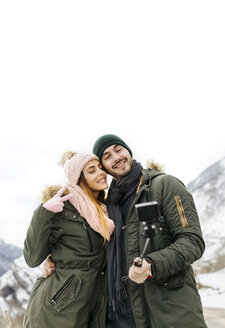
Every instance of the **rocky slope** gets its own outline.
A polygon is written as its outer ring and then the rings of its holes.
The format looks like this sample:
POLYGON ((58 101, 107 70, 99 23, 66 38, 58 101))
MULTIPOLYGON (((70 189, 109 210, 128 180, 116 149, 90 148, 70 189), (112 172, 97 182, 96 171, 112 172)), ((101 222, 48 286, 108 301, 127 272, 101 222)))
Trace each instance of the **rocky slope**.
POLYGON ((200 219, 202 230, 206 245, 206 249, 203 256, 194 266, 198 273, 208 273, 223 269, 225 266, 225 157, 224 157, 201 173, 198 177, 187 186, 194 198, 200 219))
POLYGON ((17 328, 22 327, 22 321, 26 306, 35 280, 40 275, 42 271, 40 267, 33 269, 28 267, 25 262, 24 258, 22 256, 15 260, 10 270, 2 276, 0 278, 0 328, 17 328))
POLYGON ((18 247, 7 243, 2 239, 0 239, 0 276, 2 275, 9 270, 12 264, 15 259, 22 255, 22 249, 18 247))

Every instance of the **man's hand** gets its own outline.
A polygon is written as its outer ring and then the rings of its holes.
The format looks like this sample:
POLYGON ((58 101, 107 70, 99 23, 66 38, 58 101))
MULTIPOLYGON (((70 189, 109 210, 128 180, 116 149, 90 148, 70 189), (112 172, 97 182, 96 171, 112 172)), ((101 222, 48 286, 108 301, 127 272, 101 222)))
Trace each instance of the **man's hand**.
POLYGON ((46 278, 54 272, 56 268, 54 263, 51 258, 51 253, 46 259, 43 265, 43 270, 44 270, 41 277, 46 278))
POLYGON ((43 207, 50 211, 55 213, 62 212, 64 206, 64 202, 72 197, 72 194, 68 194, 68 195, 62 197, 62 196, 65 191, 67 187, 65 186, 63 186, 57 193, 55 196, 50 199, 45 203, 44 202, 43 207))
MULTIPOLYGON (((151 274, 151 264, 149 263, 144 259, 143 258, 142 266, 140 267, 135 266, 135 264, 132 265, 129 270, 129 278, 133 281, 137 283, 137 284, 144 283, 144 282, 151 274)), ((137 262, 139 258, 135 258, 134 261, 135 262, 137 262)))

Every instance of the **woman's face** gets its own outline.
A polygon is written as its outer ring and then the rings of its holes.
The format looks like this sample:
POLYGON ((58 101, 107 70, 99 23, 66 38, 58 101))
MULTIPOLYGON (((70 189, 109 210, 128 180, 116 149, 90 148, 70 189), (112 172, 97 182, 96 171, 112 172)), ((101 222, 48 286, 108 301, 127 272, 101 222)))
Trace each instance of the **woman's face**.
POLYGON ((95 160, 90 160, 86 165, 83 170, 83 174, 89 187, 92 192, 99 192, 108 188, 107 177, 107 176, 106 172, 102 169, 102 166, 98 159, 93 159, 95 160))

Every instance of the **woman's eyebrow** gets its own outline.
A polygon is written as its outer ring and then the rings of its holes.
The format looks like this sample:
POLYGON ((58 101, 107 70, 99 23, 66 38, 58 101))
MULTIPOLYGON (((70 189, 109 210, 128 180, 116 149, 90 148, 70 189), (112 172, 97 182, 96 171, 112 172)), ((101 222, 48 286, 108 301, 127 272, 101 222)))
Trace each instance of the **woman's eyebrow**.
POLYGON ((94 164, 93 166, 90 166, 86 169, 88 170, 94 168, 95 168, 94 164))

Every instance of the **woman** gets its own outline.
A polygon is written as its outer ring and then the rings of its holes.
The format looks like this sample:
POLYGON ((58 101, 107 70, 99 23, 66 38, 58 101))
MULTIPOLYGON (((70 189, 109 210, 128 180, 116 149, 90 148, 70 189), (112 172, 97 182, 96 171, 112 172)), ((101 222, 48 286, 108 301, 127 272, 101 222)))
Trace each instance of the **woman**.
POLYGON ((105 292, 106 245, 114 229, 114 222, 108 218, 106 208, 104 204, 104 191, 108 186, 105 173, 97 157, 92 154, 76 154, 68 151, 63 157, 64 170, 68 181, 67 186, 62 188, 53 186, 49 187, 44 191, 42 203, 35 211, 29 227, 24 245, 24 256, 28 266, 35 267, 41 264, 50 252, 56 267, 56 272, 47 278, 42 277, 38 278, 32 292, 24 319, 24 328, 40 328, 63 327, 70 328, 105 327, 105 313, 106 309, 105 292), (69 194, 65 195, 65 189, 69 190, 69 194))

